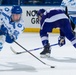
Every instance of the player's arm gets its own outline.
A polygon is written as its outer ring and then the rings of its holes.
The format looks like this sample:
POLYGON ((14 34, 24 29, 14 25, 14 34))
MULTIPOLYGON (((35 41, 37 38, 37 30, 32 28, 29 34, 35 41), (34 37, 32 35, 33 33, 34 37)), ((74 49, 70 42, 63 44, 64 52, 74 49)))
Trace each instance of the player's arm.
POLYGON ((2 13, 4 12, 0 10, 0 35, 5 35, 7 32, 7 28, 5 26, 5 20, 4 19, 5 17, 2 13))
MULTIPOLYGON (((23 32, 24 28, 23 25, 19 25, 19 27, 17 27, 17 29, 14 29, 14 30, 12 34, 9 34, 6 36, 6 42, 8 42, 8 43, 13 43, 16 40, 17 40, 20 34, 23 32)), ((18 25, 17 25, 18 26, 18 25)))
POLYGON ((0 9, 0 28, 1 32, 0 30, 0 35, 5 35, 8 31, 8 30, 5 23, 7 22, 6 18, 10 16, 6 15, 10 13, 7 12, 9 12, 9 8, 3 8, 5 9, 0 9))

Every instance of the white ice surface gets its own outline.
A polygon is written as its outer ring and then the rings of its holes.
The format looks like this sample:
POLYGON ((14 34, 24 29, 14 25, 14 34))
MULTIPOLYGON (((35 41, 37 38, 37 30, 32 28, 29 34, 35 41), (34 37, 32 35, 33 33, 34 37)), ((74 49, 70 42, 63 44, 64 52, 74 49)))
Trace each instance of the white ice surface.
MULTIPOLYGON (((15 55, 10 49, 10 46, 12 46, 15 51, 24 51, 23 49, 18 46, 18 45, 14 43, 10 45, 6 43, 5 42, 3 50, 0 53, 0 75, 76 75, 76 50, 68 40, 66 38, 66 45, 62 47, 57 46, 59 45, 50 47, 52 48, 51 51, 51 57, 49 58, 40 58, 40 57, 39 53, 44 49, 42 49, 35 51, 30 52, 32 53, 41 60, 47 64, 52 65, 56 66, 54 67, 56 68, 50 68, 49 66, 45 65, 38 60, 34 57, 28 53, 24 53, 19 55, 15 55)), ((18 43, 26 49, 29 50, 34 49, 39 47, 43 47, 42 46, 41 40, 38 33, 25 33, 21 35, 17 41, 18 43)), ((50 44, 54 44, 57 43, 58 38, 59 34, 49 34, 49 40, 50 44)))

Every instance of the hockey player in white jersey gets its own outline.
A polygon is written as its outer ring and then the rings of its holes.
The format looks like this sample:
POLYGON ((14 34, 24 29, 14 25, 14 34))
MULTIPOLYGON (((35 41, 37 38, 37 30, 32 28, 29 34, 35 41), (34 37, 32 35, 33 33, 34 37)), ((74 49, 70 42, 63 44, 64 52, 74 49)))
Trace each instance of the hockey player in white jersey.
POLYGON ((76 21, 76 9, 75 11, 76 7, 76 0, 62 0, 61 6, 64 6, 62 7, 67 6, 68 9, 67 14, 71 22, 72 29, 74 30, 75 29, 76 21))
POLYGON ((24 26, 24 21, 22 19, 22 8, 20 6, 16 5, 14 5, 11 10, 8 8, 0 9, 0 50, 2 50, 4 42, 11 43, 13 43, 17 38, 18 40, 19 35, 23 32, 24 26))
POLYGON ((62 0, 62 1, 61 5, 66 6, 68 6, 69 10, 74 11, 72 10, 76 10, 74 9, 76 6, 76 0, 62 0))

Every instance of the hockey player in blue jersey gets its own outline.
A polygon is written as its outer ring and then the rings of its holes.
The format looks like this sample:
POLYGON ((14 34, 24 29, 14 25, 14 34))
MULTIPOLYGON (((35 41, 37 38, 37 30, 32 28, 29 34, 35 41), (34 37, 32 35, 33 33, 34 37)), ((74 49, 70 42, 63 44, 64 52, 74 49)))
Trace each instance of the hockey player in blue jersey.
POLYGON ((72 29, 68 18, 65 14, 64 11, 63 11, 59 9, 49 9, 51 10, 40 9, 37 13, 37 15, 40 21, 40 36, 42 41, 43 47, 44 45, 44 49, 40 54, 40 56, 43 57, 50 56, 51 51, 48 38, 48 32, 51 32, 53 28, 59 27, 60 29, 60 35, 58 39, 58 42, 59 46, 63 46, 65 43, 65 37, 72 43, 75 48, 76 48, 76 40, 75 36, 72 32, 72 29))
POLYGON ((23 32, 24 26, 24 21, 22 19, 22 8, 20 6, 16 5, 14 5, 11 9, 7 8, 7 7, 3 9, 0 9, 0 50, 2 50, 4 42, 11 43, 13 43, 17 38, 18 40, 19 35, 23 32))

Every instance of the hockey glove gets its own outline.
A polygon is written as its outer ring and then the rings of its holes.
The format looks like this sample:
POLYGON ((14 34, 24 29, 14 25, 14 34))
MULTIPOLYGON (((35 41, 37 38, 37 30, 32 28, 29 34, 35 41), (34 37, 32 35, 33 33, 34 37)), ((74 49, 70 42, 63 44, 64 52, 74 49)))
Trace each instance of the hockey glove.
POLYGON ((13 43, 14 41, 14 37, 8 33, 8 32, 7 28, 3 25, 2 24, 0 31, 1 29, 0 34, 1 35, 5 35, 6 37, 6 42, 9 43, 13 43))
POLYGON ((14 39, 13 35, 11 35, 7 34, 6 37, 6 42, 9 43, 13 43, 15 39, 14 39))
POLYGON ((61 46, 65 45, 66 41, 65 43, 65 37, 61 36, 59 36, 58 40, 58 44, 61 48, 61 46))

